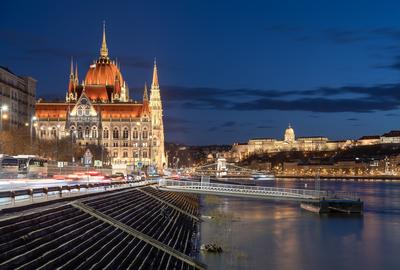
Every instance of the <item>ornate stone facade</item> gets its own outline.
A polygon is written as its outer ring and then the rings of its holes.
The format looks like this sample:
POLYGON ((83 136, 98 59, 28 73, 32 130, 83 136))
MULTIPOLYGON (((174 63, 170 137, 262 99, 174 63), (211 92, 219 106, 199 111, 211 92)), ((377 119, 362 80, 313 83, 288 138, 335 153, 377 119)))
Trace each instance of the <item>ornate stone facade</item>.
POLYGON ((100 56, 89 68, 84 80, 79 84, 77 67, 74 68, 72 62, 65 102, 47 102, 39 101, 36 105, 36 133, 39 138, 50 139, 70 137, 72 141, 82 146, 90 144, 103 145, 111 155, 113 164, 144 165, 151 165, 161 170, 166 163, 164 151, 163 111, 156 63, 154 63, 153 80, 150 91, 150 101, 148 97, 147 88, 145 84, 142 102, 133 101, 129 96, 129 89, 121 74, 118 63, 109 58, 104 27, 100 56))

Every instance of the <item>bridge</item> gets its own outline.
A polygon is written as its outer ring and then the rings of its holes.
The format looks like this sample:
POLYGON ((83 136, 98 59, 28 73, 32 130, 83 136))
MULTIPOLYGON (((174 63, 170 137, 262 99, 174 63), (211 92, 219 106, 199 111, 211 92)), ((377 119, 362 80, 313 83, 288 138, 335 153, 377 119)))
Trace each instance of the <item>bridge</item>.
POLYGON ((222 184, 205 182, 181 181, 162 179, 159 182, 159 189, 180 192, 196 193, 201 194, 235 196, 272 200, 295 201, 302 202, 318 202, 322 200, 344 200, 348 201, 357 200, 357 196, 355 193, 341 192, 332 192, 319 190, 301 189, 282 188, 257 186, 243 185, 222 184))
POLYGON ((194 169, 194 173, 195 175, 204 176, 204 175, 217 177, 235 177, 239 176, 248 177, 252 174, 253 170, 241 167, 236 165, 232 163, 228 163, 224 158, 218 158, 217 162, 215 163, 199 166, 194 169))

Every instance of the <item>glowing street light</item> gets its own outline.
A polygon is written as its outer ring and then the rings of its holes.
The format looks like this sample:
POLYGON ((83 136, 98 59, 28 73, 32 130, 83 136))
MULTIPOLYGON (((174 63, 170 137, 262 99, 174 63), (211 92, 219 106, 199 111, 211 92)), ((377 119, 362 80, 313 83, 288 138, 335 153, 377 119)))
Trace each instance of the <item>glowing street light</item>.
POLYGON ((31 145, 32 147, 33 137, 33 129, 34 125, 36 128, 37 124, 36 121, 38 120, 36 116, 34 116, 31 118, 30 125, 30 139, 31 145))

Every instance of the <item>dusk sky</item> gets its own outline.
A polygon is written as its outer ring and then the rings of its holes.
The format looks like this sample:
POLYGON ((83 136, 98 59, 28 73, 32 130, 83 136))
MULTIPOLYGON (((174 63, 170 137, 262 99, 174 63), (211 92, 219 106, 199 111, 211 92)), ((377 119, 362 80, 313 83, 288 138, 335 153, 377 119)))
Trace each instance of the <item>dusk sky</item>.
POLYGON ((399 129, 400 107, 400 1, 172 1, 70 1, 2 1, 0 21, 0 65, 7 67, 18 75, 29 75, 38 80, 37 97, 64 99, 68 84, 69 67, 71 56, 78 62, 80 80, 84 79, 89 66, 99 55, 103 20, 106 21, 107 41, 110 57, 120 62, 122 75, 128 83, 132 97, 141 99, 145 81, 151 83, 153 58, 157 57, 160 85, 164 108, 164 124, 166 128, 166 141, 193 144, 230 144, 236 142, 244 142, 253 137, 267 137, 282 138, 284 130, 290 121, 298 136, 326 136, 331 139, 357 138, 363 135, 381 134, 390 130, 399 129))

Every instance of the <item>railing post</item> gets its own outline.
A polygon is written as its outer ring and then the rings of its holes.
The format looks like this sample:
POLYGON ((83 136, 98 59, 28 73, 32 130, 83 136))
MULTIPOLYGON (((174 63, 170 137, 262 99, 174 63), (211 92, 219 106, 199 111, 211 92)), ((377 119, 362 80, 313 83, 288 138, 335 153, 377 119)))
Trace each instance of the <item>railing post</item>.
POLYGON ((10 193, 11 197, 10 195, 11 199, 11 204, 14 206, 16 202, 15 197, 16 195, 14 191, 11 191, 10 193))
POLYGON ((59 191, 59 196, 61 199, 62 195, 62 186, 60 186, 58 187, 59 191))
POLYGON ((45 195, 45 199, 47 202, 48 198, 48 188, 46 187, 43 188, 43 192, 45 195))
POLYGON ((29 197, 30 195, 30 202, 33 203, 33 199, 34 201, 33 196, 33 189, 29 189, 28 192, 29 197))

